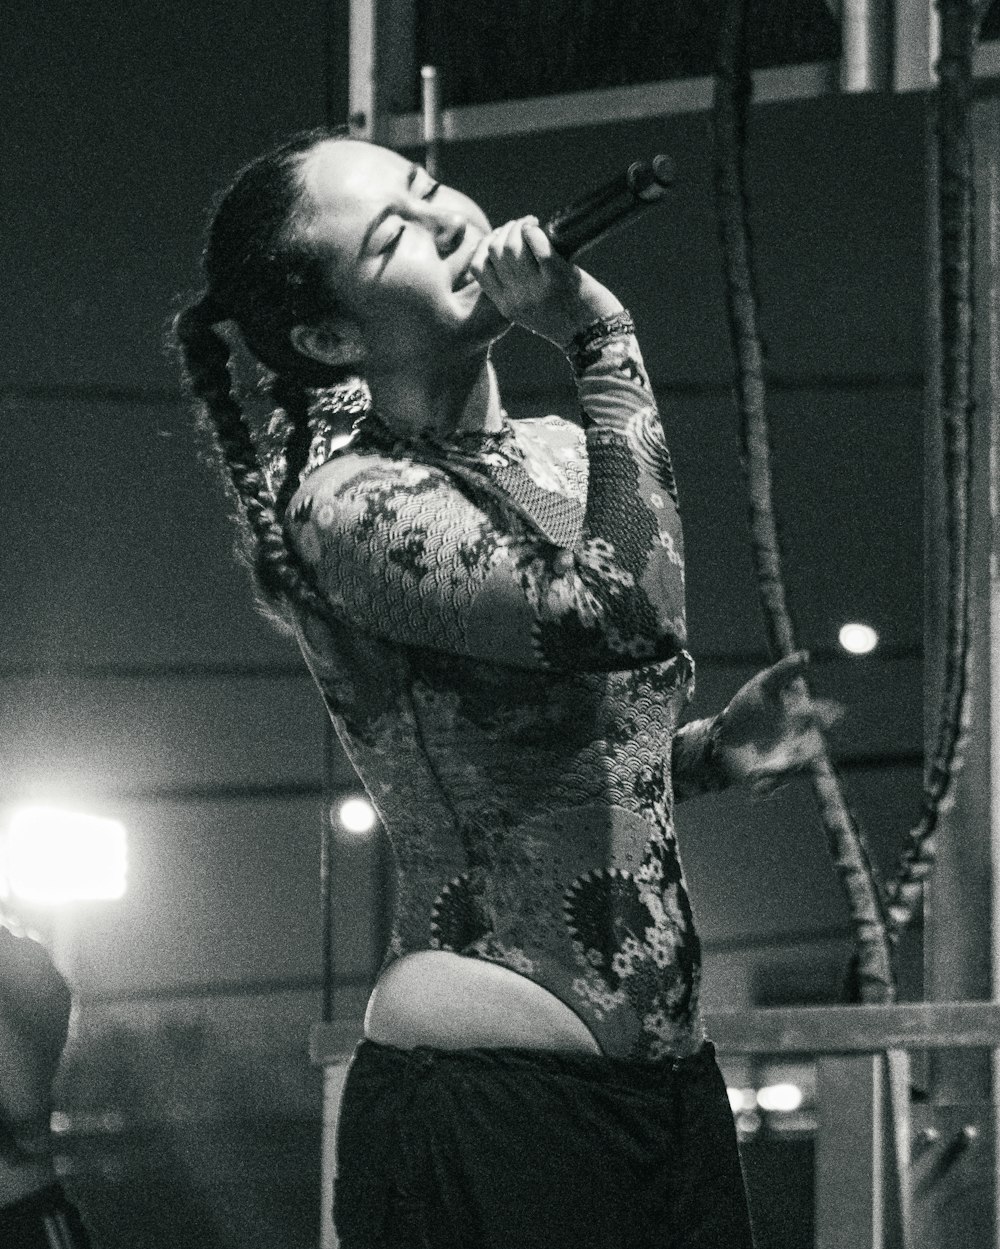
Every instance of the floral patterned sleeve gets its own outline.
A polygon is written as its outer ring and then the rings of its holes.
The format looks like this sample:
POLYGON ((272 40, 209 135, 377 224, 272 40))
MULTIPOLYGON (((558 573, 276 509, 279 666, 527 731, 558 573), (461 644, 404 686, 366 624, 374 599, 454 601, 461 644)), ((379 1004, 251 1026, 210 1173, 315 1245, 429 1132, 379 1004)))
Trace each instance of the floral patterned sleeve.
POLYGON ((679 653, 685 640, 681 531, 670 459, 630 318, 625 313, 594 323, 570 348, 585 426, 588 470, 585 508, 561 492, 540 487, 512 457, 410 453, 372 454, 352 450, 335 458, 305 478, 288 512, 289 533, 338 617, 384 640, 524 667, 578 670, 626 668, 643 659, 667 659, 679 653))
POLYGON ((683 547, 675 479, 660 419, 628 312, 597 322, 575 340, 573 361, 587 443, 590 477, 586 515, 577 560, 578 574, 585 585, 597 580, 591 571, 607 559, 604 590, 603 643, 608 651, 635 659, 666 657, 677 652, 685 641, 683 547))

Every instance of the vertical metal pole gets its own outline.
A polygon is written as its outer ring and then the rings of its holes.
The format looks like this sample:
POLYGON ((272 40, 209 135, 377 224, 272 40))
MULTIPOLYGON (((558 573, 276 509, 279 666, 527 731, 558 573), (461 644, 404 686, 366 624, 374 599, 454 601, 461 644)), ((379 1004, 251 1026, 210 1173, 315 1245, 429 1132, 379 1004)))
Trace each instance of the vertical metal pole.
POLYGON ((883 1198, 884 1127, 883 1112, 883 1058, 878 1054, 820 1056, 817 1060, 817 1098, 819 1121, 816 1139, 815 1200, 816 1249, 883 1249, 883 1198))
POLYGON ((912 1198, 913 1184, 912 1148, 913 1136, 911 1098, 912 1079, 910 1054, 904 1050, 890 1050, 882 1055, 885 1094, 882 1109, 885 1124, 884 1141, 884 1198, 883 1202, 884 1238, 886 1249, 914 1249, 913 1206, 912 1198))
MULTIPOLYGON (((329 1025, 334 1018, 335 998, 334 896, 335 876, 333 859, 334 839, 331 822, 333 756, 336 740, 331 719, 325 715, 323 750, 323 794, 320 835, 321 943, 321 1022, 329 1025)), ((322 1072, 321 1171, 320 1180, 320 1249, 336 1249, 337 1242, 332 1221, 333 1186, 335 1173, 335 1139, 343 1074, 325 1065, 322 1072)))
POLYGON ((349 0, 349 63, 348 122, 352 137, 371 141, 375 131, 377 103, 375 72, 376 60, 376 48, 375 44, 377 0, 349 0))
POLYGON ((892 22, 892 86, 895 91, 928 91, 936 84, 936 66, 940 51, 939 21, 935 0, 894 0, 892 22))
POLYGON ((338 1241, 332 1219, 333 1193, 336 1173, 336 1140, 340 1103, 347 1071, 347 1061, 339 1063, 324 1063, 322 1070, 322 1109, 321 1202, 319 1249, 337 1249, 338 1241))
POLYGON ((884 90, 889 84, 889 34, 885 0, 843 0, 841 7, 841 64, 840 81, 841 91, 849 93, 884 90))
POLYGON ((334 899, 335 877, 333 860, 334 840, 331 824, 332 778, 332 760, 336 740, 330 720, 327 716, 324 732, 324 778, 321 820, 321 860, 320 864, 321 882, 321 965, 322 987, 321 1020, 325 1023, 331 1022, 334 1016, 335 983, 336 975, 334 937, 334 899))
MULTIPOLYGON (((1000 553, 996 506, 997 456, 997 186, 1000 163, 995 138, 1000 121, 1000 103, 986 99, 973 105, 973 126, 976 161, 973 256, 975 295, 970 561, 972 693, 964 768, 957 782, 953 807, 943 816, 938 836, 938 861, 927 890, 925 953, 926 995, 930 1001, 997 1000, 1000 983, 998 928, 1000 881, 1000 737, 995 733, 1000 695, 997 690, 1000 619, 997 565, 1000 553)), ((997 1087, 990 1053, 937 1051, 931 1058, 921 1182, 914 1193, 919 1245, 960 1244, 965 1249, 993 1249, 998 1234, 996 1161, 997 1087)), ((932 395, 927 432, 926 523, 926 680, 930 734, 936 733, 948 552, 943 547, 942 444, 932 395)), ((932 264, 936 266, 937 225, 932 207, 930 232, 932 264)))
POLYGON ((349 42, 348 33, 344 26, 341 0, 325 0, 323 15, 324 24, 323 35, 323 115, 325 124, 330 127, 341 124, 345 117, 347 84, 344 80, 344 72, 347 64, 349 42))
POLYGON ((435 178, 439 177, 438 170, 439 143, 441 135, 441 100, 440 85, 437 68, 433 66, 423 66, 421 70, 422 136, 425 147, 424 165, 430 175, 435 178))
POLYGON ((413 109, 415 53, 415 0, 349 0, 349 126, 353 137, 373 142, 383 142, 386 117, 413 109))
MULTIPOLYGON (((979 371, 977 432, 982 441, 983 475, 985 479, 984 526, 989 553, 984 613, 989 625, 986 660, 989 672, 982 674, 989 704, 990 794, 990 825, 996 852, 992 882, 993 892, 994 938, 992 944, 992 997, 1000 1000, 1000 872, 996 869, 1000 854, 1000 156, 996 141, 1000 119, 1000 102, 991 98, 974 106, 974 140, 977 163, 977 213, 975 223, 979 263, 976 273, 976 305, 981 314, 976 361, 979 371)), ((992 1053, 993 1104, 991 1122, 993 1142, 994 1228, 1000 1227, 1000 1048, 992 1053)))

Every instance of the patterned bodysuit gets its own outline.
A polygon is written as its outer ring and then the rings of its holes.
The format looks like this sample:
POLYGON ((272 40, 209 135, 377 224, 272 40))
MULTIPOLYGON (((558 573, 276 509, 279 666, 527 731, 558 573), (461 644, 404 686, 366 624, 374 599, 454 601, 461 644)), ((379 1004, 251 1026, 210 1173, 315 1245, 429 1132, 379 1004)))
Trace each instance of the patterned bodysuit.
POLYGON ((372 414, 347 446, 331 453, 321 440, 287 513, 288 534, 330 603, 330 618, 301 618, 299 640, 347 753, 367 788, 393 844, 398 874, 396 915, 386 962, 408 952, 438 948, 502 964, 549 989, 581 1017, 607 1055, 649 1059, 691 1054, 703 1040, 699 1012, 699 948, 673 828, 673 791, 715 786, 707 721, 675 730, 693 688, 693 666, 685 645, 681 528, 670 460, 630 319, 625 314, 599 323, 577 341, 574 361, 584 429, 557 417, 506 423, 500 433, 400 442, 372 414))

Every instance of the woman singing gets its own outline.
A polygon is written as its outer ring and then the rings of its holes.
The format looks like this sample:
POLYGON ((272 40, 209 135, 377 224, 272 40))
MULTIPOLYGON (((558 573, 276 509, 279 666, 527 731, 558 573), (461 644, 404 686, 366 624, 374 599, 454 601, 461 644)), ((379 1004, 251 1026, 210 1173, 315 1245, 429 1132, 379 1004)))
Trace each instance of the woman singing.
POLYGON ((394 845, 398 884, 394 930, 347 1080, 340 1117, 335 1220, 342 1248, 555 1249, 572 1246, 740 1249, 752 1243, 730 1107, 699 1013, 699 946, 674 833, 673 798, 742 780, 763 789, 815 752, 825 711, 793 693, 800 655, 754 678, 718 718, 676 727, 692 691, 693 663, 685 648, 684 567, 674 474, 629 313, 597 279, 555 255, 534 217, 492 228, 478 205, 395 152, 335 135, 314 133, 294 140, 244 169, 215 212, 204 257, 206 290, 175 322, 189 383, 210 419, 252 538, 258 587, 292 624, 345 747, 394 845), (510 423, 505 414, 489 349, 513 322, 545 338, 568 357, 578 389, 582 426, 551 416, 510 423), (234 395, 221 325, 229 321, 272 376, 283 442, 277 457, 259 447, 234 395), (347 446, 331 435, 345 406, 359 415, 347 446))

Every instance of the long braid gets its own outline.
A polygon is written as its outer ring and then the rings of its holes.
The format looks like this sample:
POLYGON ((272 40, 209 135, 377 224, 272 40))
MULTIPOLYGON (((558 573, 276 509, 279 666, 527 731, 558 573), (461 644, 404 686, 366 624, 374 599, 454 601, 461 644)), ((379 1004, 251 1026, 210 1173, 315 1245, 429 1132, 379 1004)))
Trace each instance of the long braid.
POLYGON ((280 450, 280 456, 283 466, 282 478, 276 490, 275 503, 275 512, 279 521, 283 521, 289 503, 298 485, 299 480, 308 460, 312 436, 309 399, 306 389, 295 379, 280 373, 270 385, 270 393, 287 417, 285 433, 280 450))
POLYGON ((321 324, 336 308, 323 253, 301 228, 312 208, 302 178, 303 162, 318 145, 344 137, 345 132, 322 129, 300 133, 243 168, 218 203, 210 223, 204 254, 205 293, 174 322, 174 337, 181 351, 189 388, 202 403, 236 498, 245 539, 244 554, 253 572, 262 608, 287 626, 296 608, 323 615, 329 611, 308 570, 287 542, 281 521, 308 459, 310 440, 308 390, 340 383, 346 371, 300 353, 291 339, 294 326, 321 324), (234 324, 250 352, 272 375, 271 394, 281 409, 272 424, 277 436, 257 440, 233 392, 229 345, 214 327, 224 321, 234 324))
POLYGON ((174 333, 181 348, 188 384, 193 394, 202 401, 252 541, 250 560, 259 592, 266 606, 287 622, 288 602, 310 611, 323 611, 322 602, 287 544, 276 511, 276 501, 262 471, 250 426, 232 391, 232 380, 229 368, 230 349, 224 338, 213 328, 220 311, 206 298, 182 312, 174 323, 174 333))

